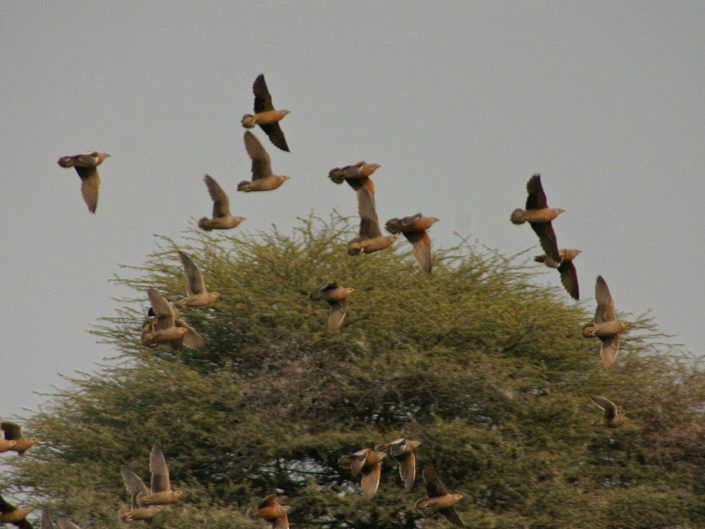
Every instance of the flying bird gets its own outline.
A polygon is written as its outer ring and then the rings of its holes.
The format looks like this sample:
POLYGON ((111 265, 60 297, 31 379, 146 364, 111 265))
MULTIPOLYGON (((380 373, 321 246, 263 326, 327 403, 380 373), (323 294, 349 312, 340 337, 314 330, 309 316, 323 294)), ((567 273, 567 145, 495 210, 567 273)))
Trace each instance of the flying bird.
POLYGON ((614 302, 607 285, 602 276, 598 276, 596 281, 595 290, 595 298, 597 302, 597 306, 593 324, 586 324, 582 329, 583 336, 587 338, 597 337, 602 341, 601 352, 601 357, 605 368, 608 369, 613 365, 619 348, 620 338, 620 333, 632 322, 616 320, 614 302))
POLYGON ((184 493, 180 490, 172 490, 170 483, 169 469, 164 454, 155 442, 153 446, 150 457, 150 469, 151 473, 150 494, 138 496, 137 501, 139 506, 154 505, 163 505, 175 503, 179 497, 184 493))
POLYGON ((551 222, 555 218, 565 210, 558 208, 549 208, 547 204, 547 200, 543 190, 539 173, 535 174, 527 181, 527 190, 528 194, 525 209, 515 209, 510 217, 511 222, 518 225, 528 222, 539 238, 542 247, 546 255, 556 263, 560 263, 561 259, 558 250, 556 237, 551 222))
POLYGON ((357 190, 381 165, 375 163, 369 164, 363 161, 359 161, 354 164, 348 165, 341 168, 334 168, 329 171, 329 178, 337 184, 341 184, 346 181, 353 189, 357 190))
POLYGON ((311 300, 324 300, 328 302, 330 306, 328 322, 328 328, 332 331, 339 328, 346 315, 349 303, 347 298, 355 289, 344 287, 335 281, 331 281, 315 290, 308 295, 311 300))
POLYGON ((462 529, 465 527, 458 514, 453 506, 464 496, 460 494, 449 494, 440 480, 432 465, 427 463, 423 469, 422 474, 426 483, 427 492, 429 499, 425 500, 419 499, 416 503, 416 508, 420 510, 434 510, 439 512, 445 516, 451 523, 462 529))
POLYGON ((262 503, 258 507, 257 511, 253 516, 256 518, 261 518, 271 523, 272 529, 289 529, 288 512, 291 506, 278 504, 276 494, 271 494, 264 499, 262 503))
POLYGON ((544 254, 534 258, 535 262, 543 263, 547 267, 557 269, 560 275, 562 284, 571 297, 579 301, 579 289, 577 273, 573 260, 582 251, 575 249, 560 249, 559 254, 561 261, 557 262, 548 257, 544 254))
POLYGON ((403 438, 398 438, 386 444, 375 445, 375 451, 384 452, 393 457, 399 463, 399 473, 406 490, 410 490, 414 485, 416 470, 416 461, 414 451, 421 443, 420 441, 403 438))
POLYGON ((168 300, 154 289, 150 287, 148 294, 151 306, 147 319, 143 322, 141 336, 141 343, 147 347, 153 348, 163 343, 168 343, 174 350, 179 348, 182 344, 199 351, 205 349, 206 342, 194 329, 184 322, 178 319, 179 310, 171 305, 168 300))
MULTIPOLYGON (((68 519, 59 517, 57 520, 57 524, 60 529, 80 529, 80 527, 68 519)), ((54 526, 51 521, 48 512, 44 510, 41 517, 40 522, 40 529, 54 529, 54 526)))
POLYGON ((0 421, 0 432, 2 432, 0 435, 0 453, 8 451, 12 449, 16 445, 16 441, 7 439, 4 436, 4 430, 1 429, 2 424, 0 421))
POLYGON ((125 486, 130 495, 130 506, 127 508, 122 508, 118 514, 119 518, 124 522, 136 521, 140 520, 148 522, 148 523, 164 509, 165 505, 157 505, 139 506, 138 499, 141 496, 148 496, 150 493, 143 481, 136 473, 127 467, 122 467, 121 472, 125 486))
POLYGON ((10 523, 21 529, 32 529, 33 525, 25 518, 33 509, 27 509, 16 507, 4 500, 2 496, 0 496, 0 524, 10 523))
POLYGON ((439 219, 434 217, 425 217, 420 212, 414 215, 401 218, 394 218, 387 221, 386 226, 387 231, 394 234, 399 233, 403 233, 407 240, 412 244, 414 257, 421 268, 425 273, 430 273, 432 268, 431 249, 431 241, 427 231, 439 219))
POLYGON ((387 455, 383 452, 376 451, 368 448, 364 448, 352 454, 341 456, 338 461, 339 466, 346 468, 350 468, 352 476, 355 477, 362 472, 361 484, 363 496, 368 500, 373 498, 377 491, 379 484, 381 473, 381 461, 387 455))
POLYGON ((16 452, 20 455, 24 455, 24 452, 33 446, 37 442, 37 438, 25 438, 22 433, 21 428, 19 425, 13 422, 2 422, 0 426, 4 434, 5 440, 15 443, 8 449, 16 452))
POLYGON ((251 169, 252 177, 251 181, 243 180, 238 185, 237 190, 246 192, 257 191, 266 191, 275 189, 281 186, 290 176, 273 175, 272 170, 270 157, 265 149, 259 141, 250 131, 246 131, 244 135, 244 141, 247 152, 252 161, 251 169))
POLYGON ((593 426, 603 426, 609 428, 616 428, 622 425, 625 421, 625 417, 619 414, 616 406, 612 401, 600 396, 592 396, 591 394, 590 398, 598 407, 604 411, 603 418, 598 420, 593 423, 593 426))
POLYGON ((79 154, 60 157, 58 161, 59 166, 66 168, 74 167, 82 181, 82 185, 81 189, 84 200, 91 212, 95 213, 97 207, 100 182, 99 174, 96 168, 111 154, 95 151, 85 151, 79 154))
POLYGON ((178 298, 174 301, 174 305, 178 308, 187 307, 204 307, 213 304, 219 297, 221 293, 215 292, 209 292, 206 288, 204 279, 201 272, 187 255, 182 252, 178 252, 185 273, 187 278, 187 297, 178 298))
POLYGON ((254 115, 250 114, 245 114, 242 119, 242 125, 246 128, 252 128, 257 124, 265 132, 275 146, 284 151, 289 152, 289 148, 286 141, 284 134, 280 127, 279 122, 282 119, 289 113, 289 110, 276 110, 273 105, 271 96, 268 90, 263 74, 259 74, 253 84, 253 92, 255 96, 254 103, 254 115))
POLYGON ((208 219, 207 217, 203 217, 199 220, 198 225, 201 229, 208 231, 215 229, 222 230, 234 228, 238 226, 245 218, 240 216, 234 217, 231 214, 229 197, 215 179, 206 174, 204 180, 213 203, 213 208, 212 219, 208 219))

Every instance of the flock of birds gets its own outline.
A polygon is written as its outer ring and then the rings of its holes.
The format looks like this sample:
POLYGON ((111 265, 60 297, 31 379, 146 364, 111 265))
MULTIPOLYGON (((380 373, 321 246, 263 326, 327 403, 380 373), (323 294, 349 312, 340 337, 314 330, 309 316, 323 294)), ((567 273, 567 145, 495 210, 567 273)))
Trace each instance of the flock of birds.
MULTIPOLYGON (((374 184, 370 177, 381 165, 360 162, 330 170, 328 177, 336 184, 348 183, 356 192, 360 219, 359 235, 348 243, 347 253, 351 255, 369 254, 386 249, 394 243, 401 232, 411 244, 414 257, 423 273, 432 273, 431 243, 427 230, 439 219, 418 214, 388 220, 384 226, 392 235, 382 235, 376 209, 374 184)), ((221 294, 208 291, 202 274, 187 254, 178 252, 187 280, 187 296, 175 299, 173 303, 152 287, 147 292, 151 306, 142 325, 140 342, 150 348, 166 345, 176 349, 183 345, 198 350, 204 350, 207 344, 197 331, 178 318, 181 309, 206 307, 216 302, 221 294)), ((564 210, 548 207, 540 176, 536 173, 527 182, 528 195, 524 209, 515 209, 509 218, 513 224, 528 222, 537 235, 545 254, 534 258, 538 262, 558 270, 563 286, 572 298, 579 300, 578 277, 573 261, 581 250, 559 249, 551 222, 564 210)), ((168 467, 163 453, 155 443, 150 456, 151 483, 149 489, 139 476, 126 466, 120 470, 130 498, 130 505, 118 512, 119 519, 126 523, 140 520, 149 522, 167 506, 176 502, 183 492, 171 489, 168 467)), ((373 448, 365 448, 339 458, 339 466, 350 469, 353 478, 361 475, 362 496, 371 500, 376 494, 380 480, 382 459, 388 455, 398 463, 400 476, 405 490, 412 490, 416 475, 416 459, 413 451, 422 443, 416 440, 401 438, 373 448)), ((593 323, 583 326, 582 333, 586 338, 597 337, 602 341, 601 356, 605 368, 609 369, 615 361, 621 333, 629 323, 616 319, 613 299, 604 279, 598 275, 595 287, 597 306, 593 323)), ((243 116, 241 124, 248 129, 258 126, 266 133, 273 145, 289 153, 289 148, 279 123, 290 111, 275 109, 264 77, 261 73, 253 83, 254 113, 243 116)), ((269 155, 255 135, 248 130, 244 135, 245 148, 252 162, 252 180, 239 182, 236 190, 245 192, 270 191, 281 186, 289 177, 273 174, 269 155)), ((74 167, 80 177, 83 199, 92 213, 96 212, 100 183, 97 167, 110 155, 104 152, 87 151, 76 155, 62 157, 57 161, 62 168, 74 167)), ((454 506, 463 495, 448 493, 432 465, 424 464, 422 473, 429 499, 418 499, 415 505, 420 511, 437 511, 459 528, 465 527, 454 506)), ((236 228, 245 218, 231 215, 229 196, 213 177, 205 175, 204 180, 213 204, 212 218, 202 217, 197 226, 206 231, 236 228)), ((333 331, 340 327, 348 310, 348 298, 355 290, 332 280, 309 293, 310 300, 325 300, 330 306, 327 327, 333 331)), ((251 516, 269 521, 274 529, 289 529, 288 506, 279 504, 274 493, 264 499, 251 516)), ((15 451, 21 455, 38 440, 23 438, 19 424, 1 422, 0 452, 15 451)), ((33 528, 26 516, 31 510, 15 507, 0 497, 0 524, 11 523, 22 529, 33 528)), ((614 403, 604 397, 590 396, 605 413, 595 424, 613 428, 625 422, 614 403)), ((79 529, 70 519, 57 518, 60 529, 79 529)), ((40 529, 54 529, 48 514, 45 510, 41 518, 40 529)))

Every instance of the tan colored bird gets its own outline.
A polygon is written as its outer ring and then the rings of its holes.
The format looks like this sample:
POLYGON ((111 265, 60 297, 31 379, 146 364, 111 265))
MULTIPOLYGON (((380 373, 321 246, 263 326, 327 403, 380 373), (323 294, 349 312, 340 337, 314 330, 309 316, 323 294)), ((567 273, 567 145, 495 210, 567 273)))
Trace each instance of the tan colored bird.
POLYGON ((359 161, 354 164, 348 165, 341 168, 334 168, 329 171, 329 178, 337 184, 341 184, 346 181, 353 189, 358 190, 366 181, 381 165, 375 163, 369 164, 363 161, 359 161))
POLYGON ((67 168, 74 167, 82 181, 82 185, 81 189, 84 200, 91 212, 95 213, 97 207, 100 183, 100 179, 97 168, 110 154, 96 151, 85 151, 80 154, 60 157, 58 164, 62 167, 67 168))
POLYGON ((416 503, 416 508, 420 510, 434 510, 439 512, 445 516, 451 523, 462 529, 465 527, 453 506, 464 496, 461 494, 449 494, 440 480, 432 465, 427 463, 423 469, 422 474, 426 483, 427 492, 429 499, 425 500, 420 498, 416 503))
POLYGON ((137 497, 149 495, 149 491, 140 477, 133 471, 127 467, 122 467, 121 472, 125 485, 130 495, 130 506, 127 508, 123 508, 119 511, 118 516, 124 523, 141 520, 149 522, 162 511, 166 507, 162 505, 139 506, 137 497))
POLYGON ((15 443, 8 449, 16 452, 20 455, 23 455, 25 451, 32 447, 37 442, 37 438, 25 438, 22 434, 21 427, 17 424, 13 422, 2 422, 0 426, 4 434, 5 440, 15 443))
POLYGON ((272 143, 280 149, 289 153, 289 149, 284 134, 280 127, 279 122, 282 119, 289 113, 289 110, 276 110, 273 105, 271 96, 268 90, 263 74, 259 74, 253 84, 253 92, 255 96, 254 105, 254 115, 250 114, 243 115, 242 124, 244 128, 252 128, 257 124, 266 133, 272 143))
POLYGON ((276 494, 271 494, 264 499, 262 503, 258 507, 257 511, 253 516, 256 518, 261 518, 271 523, 272 529, 289 529, 288 512, 290 506, 286 505, 282 505, 278 503, 276 494))
POLYGON ((169 469, 167 465, 165 457, 162 451, 155 442, 153 446, 150 457, 151 485, 151 490, 149 494, 138 496, 137 501, 139 506, 154 505, 163 505, 175 503, 179 497, 184 493, 180 490, 172 490, 170 483, 169 469))
POLYGON ((354 288, 343 287, 335 281, 332 281, 318 288, 309 294, 310 300, 324 300, 329 303, 330 307, 328 322, 328 328, 333 331, 339 328, 346 315, 349 303, 348 297, 354 290, 354 288))
POLYGON ((559 263, 552 260, 544 254, 533 258, 537 262, 542 263, 547 267, 557 269, 560 275, 562 284, 571 297, 579 301, 579 289, 577 273, 573 260, 582 251, 577 249, 559 249, 559 255, 561 259, 559 263))
POLYGON ((187 255, 182 252, 178 252, 185 273, 187 278, 187 297, 178 298, 174 301, 174 305, 178 308, 189 307, 204 307, 213 304, 219 297, 221 293, 215 292, 209 292, 206 288, 204 279, 201 272, 187 255))
POLYGON ((238 184, 237 190, 246 192, 257 191, 266 191, 276 189, 291 177, 272 174, 271 161, 267 152, 256 137, 251 132, 246 131, 244 135, 244 141, 247 152, 252 161, 251 171, 253 176, 251 181, 244 180, 238 184))
POLYGON ((399 233, 403 233, 407 240, 412 244, 414 256, 422 270, 427 273, 430 273, 432 268, 431 247, 431 242, 427 230, 440 219, 433 217, 425 217, 420 212, 414 215, 401 218, 394 218, 387 221, 386 226, 387 231, 394 234, 399 233))
POLYGON ((355 477, 362 472, 361 484, 363 496, 368 500, 373 498, 377 491, 379 484, 381 473, 381 461, 386 455, 385 453, 372 450, 368 448, 364 448, 352 454, 341 456, 338 461, 339 466, 346 468, 350 468, 352 476, 355 477))
POLYGON ((622 425, 625 421, 626 417, 618 413, 617 406, 611 401, 603 397, 590 395, 591 400, 603 411, 603 418, 598 420, 593 423, 593 426, 601 426, 609 428, 616 428, 622 425))
POLYGON ((148 294, 152 307, 148 313, 148 318, 143 322, 141 336, 142 345, 153 348, 163 343, 169 344, 174 350, 179 348, 182 344, 199 351, 205 349, 206 342, 194 329, 184 322, 178 319, 179 310, 172 306, 166 298, 150 287, 148 294))
POLYGON ((526 202, 526 209, 515 209, 510 218, 511 222, 518 225, 528 222, 539 238, 542 247, 547 256, 555 262, 560 263, 561 259, 558 250, 556 237, 552 227, 551 221, 565 210, 558 208, 548 208, 546 196, 542 187, 540 175, 535 173, 527 182, 527 188, 528 196, 526 202))
POLYGON ((420 441, 403 438, 398 438, 386 444, 375 445, 375 451, 384 452, 393 457, 399 463, 399 474, 406 490, 410 490, 414 485, 416 469, 416 459, 413 451, 422 443, 420 441))
POLYGON ((16 507, 5 501, 1 495, 0 498, 0 524, 10 523, 21 529, 32 529, 32 524, 25 518, 33 509, 27 509, 16 507))
POLYGON ((607 285, 602 276, 598 276, 596 281, 595 290, 595 298, 597 302, 597 306, 593 324, 586 324, 582 329, 583 336, 587 338, 597 337, 602 341, 601 352, 600 352, 604 367, 608 369, 614 364, 619 347, 620 339, 620 333, 632 322, 616 320, 614 302, 607 285))
POLYGON ((199 228, 208 231, 216 229, 221 230, 229 229, 237 227, 245 218, 240 216, 234 217, 231 214, 229 197, 215 179, 206 174, 204 180, 213 203, 212 219, 203 216, 198 223, 199 228))

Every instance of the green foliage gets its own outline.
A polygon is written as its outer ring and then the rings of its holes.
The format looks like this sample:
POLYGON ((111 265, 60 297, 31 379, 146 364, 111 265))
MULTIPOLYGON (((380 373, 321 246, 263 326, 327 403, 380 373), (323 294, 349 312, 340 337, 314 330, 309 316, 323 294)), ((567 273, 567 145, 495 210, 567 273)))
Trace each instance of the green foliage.
POLYGON ((349 257, 344 250, 355 229, 347 219, 303 219, 291 237, 274 229, 251 236, 188 232, 182 245, 164 237, 142 267, 130 267, 114 280, 136 291, 94 332, 119 352, 92 374, 80 374, 42 410, 25 420, 25 430, 41 440, 24 458, 11 460, 14 470, 0 488, 31 493, 35 503, 71 517, 85 528, 120 527, 116 512, 128 499, 118 470, 125 464, 147 479, 149 452, 154 441, 165 451, 174 485, 186 491, 180 502, 155 519, 153 527, 266 528, 266 523, 246 516, 264 495, 275 492, 289 505, 291 526, 339 529, 449 527, 446 519, 414 510, 414 501, 425 494, 420 467, 432 461, 449 490, 465 495, 456 508, 469 528, 645 528, 702 527, 705 523, 703 466, 705 462, 705 377, 692 358, 682 356, 645 317, 638 317, 624 338, 616 365, 607 373, 601 365, 598 342, 581 338, 580 327, 592 317, 593 307, 574 306, 560 289, 538 288, 532 281, 537 267, 463 241, 456 248, 435 250, 433 275, 421 274, 404 241, 374 255, 349 257), (220 298, 213 307, 183 310, 182 315, 208 342, 206 351, 143 348, 138 337, 147 306, 146 289, 152 286, 172 299, 185 293, 185 281, 176 250, 189 254, 220 298), (385 459, 378 496, 366 502, 348 471, 337 467, 338 456, 402 436, 421 440, 417 482, 412 492, 404 492, 393 461, 385 459), (327 331, 328 304, 310 301, 306 294, 331 279, 355 288, 346 320, 338 332, 327 331), (589 394, 605 395, 626 411, 630 421, 618 430, 598 430, 590 425, 601 413, 589 400, 589 394))

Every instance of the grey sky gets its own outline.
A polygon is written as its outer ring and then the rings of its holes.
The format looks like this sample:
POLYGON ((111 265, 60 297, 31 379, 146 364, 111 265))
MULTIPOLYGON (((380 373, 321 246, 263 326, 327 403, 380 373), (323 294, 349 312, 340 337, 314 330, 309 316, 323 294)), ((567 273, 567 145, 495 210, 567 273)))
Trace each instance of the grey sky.
MULTIPOLYGON (((382 164, 375 177, 380 220, 421 212, 442 218, 430 231, 436 247, 455 243, 454 230, 511 255, 538 243, 530 228, 509 224, 509 212, 524 205, 526 180, 540 171, 550 205, 567 210, 554 224, 560 246, 584 250, 576 261, 584 303, 590 308, 596 274, 605 276, 619 309, 637 314, 651 308, 659 325, 694 352, 703 353, 705 232, 702 211, 705 183, 705 7, 702 2, 178 2, 4 2, 0 3, 0 137, 3 155, 2 230, 3 302, 0 306, 4 343, 0 373, 4 418, 42 401, 33 392, 48 392, 62 373, 94 369, 95 363, 116 352, 86 332, 98 317, 112 315, 123 292, 110 282, 120 263, 139 265, 155 246, 154 232, 179 239, 191 220, 210 213, 211 203, 201 177, 209 172, 230 193, 233 214, 248 217, 238 230, 254 232, 275 223, 284 232, 312 210, 325 218, 332 207, 349 216, 356 213, 355 197, 326 178, 329 168, 361 160, 382 164), (263 71, 276 106, 292 110, 282 123, 292 154, 278 151, 256 130, 272 157, 274 172, 293 177, 274 193, 236 194, 236 183, 250 175, 240 118, 252 108, 251 82, 263 71), (55 164, 58 157, 91 148, 113 154, 99 169, 103 181, 97 215, 90 215, 81 198, 79 177, 55 164)), ((557 285, 558 276, 537 266, 537 281, 557 285)))

